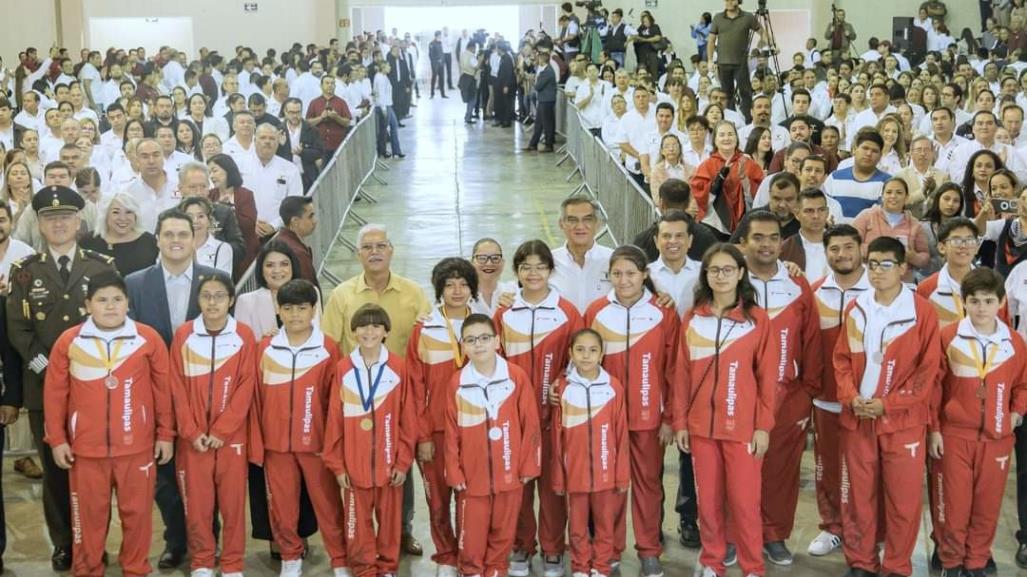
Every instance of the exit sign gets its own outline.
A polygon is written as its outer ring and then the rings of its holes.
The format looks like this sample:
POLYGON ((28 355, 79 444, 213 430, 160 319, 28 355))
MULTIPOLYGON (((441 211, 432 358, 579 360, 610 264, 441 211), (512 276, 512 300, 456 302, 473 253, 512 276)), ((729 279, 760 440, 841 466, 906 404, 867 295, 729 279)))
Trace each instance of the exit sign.
POLYGON ((658 6, 658 0, 645 0, 645 7, 648 8, 657 8, 658 6))
POLYGON ((257 12, 258 8, 258 4, 255 2, 246 2, 248 3, 244 3, 244 11, 248 13, 251 12, 257 12))

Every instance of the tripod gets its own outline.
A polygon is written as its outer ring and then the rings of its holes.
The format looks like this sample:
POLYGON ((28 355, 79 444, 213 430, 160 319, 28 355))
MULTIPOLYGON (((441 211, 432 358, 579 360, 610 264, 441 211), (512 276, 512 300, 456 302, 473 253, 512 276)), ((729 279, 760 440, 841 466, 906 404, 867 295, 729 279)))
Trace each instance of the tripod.
MULTIPOLYGON (((778 81, 777 93, 782 96, 782 101, 784 101, 784 83, 781 79, 781 70, 778 57, 779 51, 777 48, 776 39, 768 9, 766 7, 766 0, 760 0, 755 15, 757 21, 764 32, 764 39, 765 43, 763 49, 768 58, 768 65, 778 81)), ((751 46, 756 31, 750 29, 747 46, 751 46)), ((773 99, 770 104, 773 108, 773 99)))

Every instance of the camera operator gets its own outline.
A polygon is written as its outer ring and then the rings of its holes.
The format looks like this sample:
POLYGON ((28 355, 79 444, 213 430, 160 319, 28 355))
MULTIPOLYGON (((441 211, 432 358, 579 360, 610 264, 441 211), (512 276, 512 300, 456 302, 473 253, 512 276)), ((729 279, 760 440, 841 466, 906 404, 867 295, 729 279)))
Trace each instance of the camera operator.
POLYGON ((710 30, 707 47, 707 58, 710 69, 716 68, 721 86, 730 96, 729 107, 740 112, 749 120, 752 101, 752 90, 748 65, 749 32, 759 31, 760 37, 759 47, 767 43, 766 31, 761 25, 755 15, 741 10, 741 0, 725 0, 725 11, 715 14, 710 30), (717 56, 717 64, 713 63, 715 52, 717 56), (739 108, 738 95, 741 99, 739 108))
POLYGON ((845 21, 845 10, 841 9, 836 9, 832 3, 833 18, 829 25, 825 34, 825 40, 830 41, 829 48, 837 54, 841 54, 844 60, 844 55, 848 55, 850 48, 850 43, 856 39, 856 34, 852 25, 845 21))
POLYGON ((573 11, 573 5, 569 2, 564 2, 561 7, 562 13, 558 20, 560 28, 558 37, 555 43, 560 48, 565 62, 570 62, 580 49, 580 29, 579 20, 573 11))

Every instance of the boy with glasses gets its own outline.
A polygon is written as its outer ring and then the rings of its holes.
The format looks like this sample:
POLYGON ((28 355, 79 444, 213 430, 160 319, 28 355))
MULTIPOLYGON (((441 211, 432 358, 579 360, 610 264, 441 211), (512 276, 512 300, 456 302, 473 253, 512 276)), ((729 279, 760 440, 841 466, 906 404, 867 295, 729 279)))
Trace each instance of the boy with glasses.
POLYGON ((524 485, 540 475, 540 429, 537 408, 528 374, 498 355, 499 342, 493 321, 485 315, 473 314, 465 319, 460 331, 464 350, 469 362, 449 383, 446 396, 445 422, 446 482, 458 492, 457 519, 473 519, 475 523, 462 523, 459 529, 459 568, 462 575, 506 575, 508 567, 524 485))
POLYGON ((922 478, 925 473, 926 427, 929 420, 929 405, 940 362, 939 330, 936 312, 930 303, 904 286, 902 280, 908 269, 905 246, 895 238, 881 236, 869 243, 867 263, 872 290, 863 293, 845 309, 843 332, 836 345, 833 361, 842 411, 840 418, 841 429, 843 549, 852 577, 869 577, 880 574, 912 575, 911 556, 916 543, 921 511, 921 484, 909 480, 922 478), (884 524, 884 558, 879 557, 878 538, 880 524, 884 524))

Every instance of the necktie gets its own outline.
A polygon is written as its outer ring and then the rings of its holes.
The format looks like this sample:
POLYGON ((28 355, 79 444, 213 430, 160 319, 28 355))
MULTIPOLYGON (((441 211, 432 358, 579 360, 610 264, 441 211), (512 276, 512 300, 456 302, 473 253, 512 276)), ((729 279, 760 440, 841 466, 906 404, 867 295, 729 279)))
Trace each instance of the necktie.
POLYGON ((59 272, 63 283, 66 287, 70 279, 70 266, 69 268, 70 259, 67 255, 63 255, 58 258, 59 268, 59 272))

